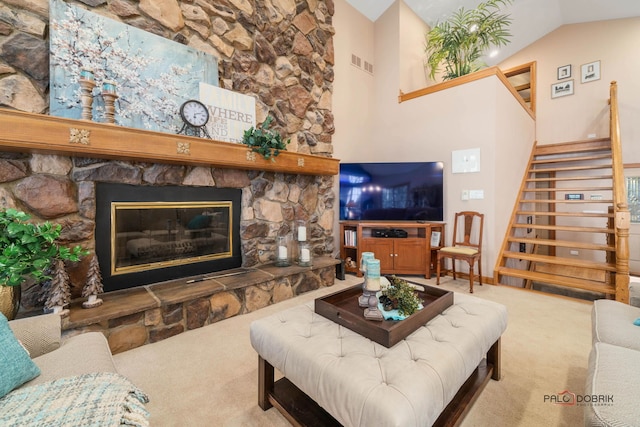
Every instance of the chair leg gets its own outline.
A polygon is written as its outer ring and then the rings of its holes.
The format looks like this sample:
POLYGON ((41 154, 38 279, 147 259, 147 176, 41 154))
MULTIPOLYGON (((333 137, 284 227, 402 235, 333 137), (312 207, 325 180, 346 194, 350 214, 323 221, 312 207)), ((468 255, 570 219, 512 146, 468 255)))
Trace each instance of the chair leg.
POLYGON ((481 286, 483 285, 482 280, 482 266, 481 257, 478 257, 478 261, 479 279, 479 283, 481 286))
POLYGON ((455 258, 451 258, 452 266, 453 279, 456 280, 456 271, 455 258))
POLYGON ((473 293, 474 272, 474 264, 473 259, 469 261, 469 273, 470 289, 470 293, 473 293))
POLYGON ((441 257, 439 251, 437 257, 436 277, 436 283, 439 287, 440 283, 441 265, 441 257))

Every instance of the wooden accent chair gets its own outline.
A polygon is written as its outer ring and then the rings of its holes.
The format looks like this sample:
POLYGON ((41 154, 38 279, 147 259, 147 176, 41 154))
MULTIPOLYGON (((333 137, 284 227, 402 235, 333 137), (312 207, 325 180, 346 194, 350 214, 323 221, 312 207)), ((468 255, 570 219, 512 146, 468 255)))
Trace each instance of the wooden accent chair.
POLYGON ((471 211, 463 211, 455 214, 455 218, 453 234, 453 241, 451 246, 440 248, 437 253, 437 285, 440 285, 440 272, 442 260, 446 258, 451 258, 452 262, 452 269, 454 281, 456 278, 456 260, 466 261, 469 266, 470 293, 473 293, 474 271, 474 266, 477 261, 478 269, 479 284, 482 285, 481 256, 484 214, 471 211))

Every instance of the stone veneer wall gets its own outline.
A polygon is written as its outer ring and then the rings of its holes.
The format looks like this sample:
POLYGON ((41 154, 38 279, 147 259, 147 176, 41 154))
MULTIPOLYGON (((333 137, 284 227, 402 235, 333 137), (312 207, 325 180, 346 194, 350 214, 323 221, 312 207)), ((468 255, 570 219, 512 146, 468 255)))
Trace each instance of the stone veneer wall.
MULTIPOLYGON (((285 138, 291 138, 290 151, 330 156, 332 152, 331 139, 334 129, 331 107, 333 73, 333 0, 270 0, 260 1, 238 0, 111 0, 85 0, 69 2, 106 16, 211 54, 219 58, 220 86, 256 97, 258 123, 271 114, 276 120, 276 127, 285 138)), ((315 254, 330 254, 333 250, 333 204, 332 177, 316 177, 233 170, 92 159, 18 153, 0 153, 0 207, 16 207, 32 214, 34 218, 64 224, 64 242, 92 248, 95 213, 95 182, 102 181, 147 185, 186 185, 243 188, 241 235, 244 267, 258 265, 272 260, 275 235, 290 233, 297 218, 307 220, 310 227, 310 240, 315 254)), ((0 0, 0 107, 44 114, 48 113, 48 86, 49 82, 48 33, 49 0, 0 0)), ((69 266, 72 284, 72 296, 79 296, 86 274, 87 260, 77 265, 69 266)), ((25 293, 30 305, 38 295, 25 293)))

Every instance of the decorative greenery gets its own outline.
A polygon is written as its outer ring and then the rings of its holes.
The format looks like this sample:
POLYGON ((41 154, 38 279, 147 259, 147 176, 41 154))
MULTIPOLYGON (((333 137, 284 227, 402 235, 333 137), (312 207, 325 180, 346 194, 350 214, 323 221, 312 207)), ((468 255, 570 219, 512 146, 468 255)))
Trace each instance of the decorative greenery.
POLYGON ((286 150, 286 145, 290 143, 291 140, 283 141, 279 133, 268 129, 273 119, 270 115, 259 128, 252 127, 244 132, 243 136, 242 143, 250 147, 252 151, 260 154, 266 159, 270 159, 275 162, 275 157, 279 154, 281 150, 286 150))
POLYGON ((500 7, 511 4, 513 0, 488 0, 471 10, 461 8, 447 21, 436 24, 426 35, 426 45, 425 49, 431 79, 440 71, 440 67, 444 62, 444 69, 443 80, 448 80, 477 71, 484 65, 479 59, 492 46, 506 46, 509 42, 510 33, 508 29, 512 21, 508 14, 499 14, 500 7))
POLYGON ((42 224, 36 224, 28 222, 31 217, 27 214, 12 208, 0 210, 0 286, 16 286, 22 284, 26 278, 31 277, 38 283, 49 278, 50 269, 54 260, 63 260, 78 261, 83 256, 87 254, 79 245, 72 248, 57 245, 56 240, 61 232, 61 226, 46 222, 42 224))
POLYGON ((416 312, 419 308, 421 301, 415 289, 404 280, 394 276, 386 276, 391 285, 382 291, 382 295, 391 301, 393 308, 396 308, 401 315, 409 316, 416 312))

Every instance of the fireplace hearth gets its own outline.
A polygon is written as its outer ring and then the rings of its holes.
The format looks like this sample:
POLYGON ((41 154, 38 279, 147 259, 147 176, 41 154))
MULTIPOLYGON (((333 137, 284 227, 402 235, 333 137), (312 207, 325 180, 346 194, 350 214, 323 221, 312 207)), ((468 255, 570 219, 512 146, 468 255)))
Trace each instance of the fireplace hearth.
POLYGON ((161 186, 148 186, 105 183, 96 183, 96 231, 95 236, 96 252, 100 264, 105 292, 140 286, 156 282, 209 273, 240 267, 242 263, 239 238, 241 203, 241 190, 209 187, 161 186))

